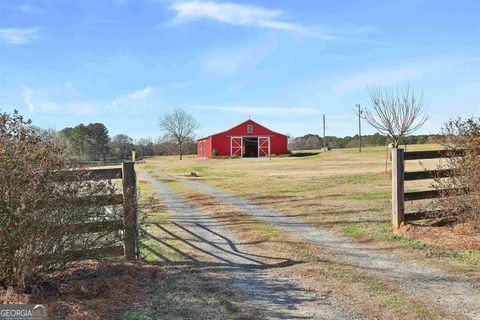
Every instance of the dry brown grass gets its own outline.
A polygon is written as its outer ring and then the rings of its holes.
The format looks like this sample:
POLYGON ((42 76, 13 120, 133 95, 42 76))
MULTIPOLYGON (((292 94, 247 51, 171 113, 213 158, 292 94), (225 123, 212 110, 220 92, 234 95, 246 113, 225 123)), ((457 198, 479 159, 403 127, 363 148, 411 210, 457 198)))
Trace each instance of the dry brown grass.
POLYGON ((53 272, 39 279, 23 293, 15 293, 7 289, 0 292, 0 303, 25 303, 48 304, 50 312, 55 319, 118 319, 130 308, 137 303, 141 303, 146 296, 149 288, 144 285, 158 276, 159 268, 145 265, 136 265, 112 264, 108 265, 88 264, 79 264, 64 271, 53 272))
POLYGON ((434 245, 440 245, 449 248, 457 248, 476 249, 480 248, 480 235, 471 223, 462 223, 460 224, 441 226, 428 226, 406 225, 399 229, 398 233, 409 237, 410 238, 434 245))

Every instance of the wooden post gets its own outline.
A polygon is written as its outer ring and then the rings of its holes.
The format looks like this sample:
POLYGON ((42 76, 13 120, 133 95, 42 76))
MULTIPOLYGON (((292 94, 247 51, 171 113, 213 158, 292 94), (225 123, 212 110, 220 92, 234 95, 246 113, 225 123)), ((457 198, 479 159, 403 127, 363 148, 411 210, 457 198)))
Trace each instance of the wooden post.
POLYGON ((323 147, 325 153, 327 151, 326 138, 326 117, 324 113, 323 118, 323 147))
POLYGON ((362 141, 361 124, 361 118, 363 113, 363 109, 362 111, 360 104, 356 104, 356 106, 358 109, 357 113, 358 117, 358 121, 359 135, 359 152, 362 152, 362 141))
POLYGON ((136 259, 137 253, 137 214, 136 183, 134 167, 134 162, 126 162, 122 164, 122 173, 123 195, 124 219, 124 253, 126 260, 132 261, 136 259))
POLYGON ((398 229, 404 221, 404 211, 405 213, 404 197, 404 149, 394 148, 392 150, 392 224, 394 229, 398 229))

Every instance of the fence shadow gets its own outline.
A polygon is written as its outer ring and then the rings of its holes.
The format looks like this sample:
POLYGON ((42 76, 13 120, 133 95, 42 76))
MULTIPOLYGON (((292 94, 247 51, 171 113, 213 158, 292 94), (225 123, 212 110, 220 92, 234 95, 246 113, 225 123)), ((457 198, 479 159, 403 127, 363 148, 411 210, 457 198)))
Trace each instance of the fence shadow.
POLYGON ((257 242, 241 242, 237 243, 226 236, 201 223, 187 224, 181 224, 177 222, 171 222, 167 224, 151 223, 147 225, 149 230, 144 230, 145 237, 146 241, 141 244, 143 255, 153 255, 159 259, 154 263, 173 265, 194 265, 198 267, 218 267, 242 269, 263 269, 282 268, 303 263, 305 261, 294 260, 274 255, 263 255, 242 251, 238 246, 251 245, 255 245, 257 242))

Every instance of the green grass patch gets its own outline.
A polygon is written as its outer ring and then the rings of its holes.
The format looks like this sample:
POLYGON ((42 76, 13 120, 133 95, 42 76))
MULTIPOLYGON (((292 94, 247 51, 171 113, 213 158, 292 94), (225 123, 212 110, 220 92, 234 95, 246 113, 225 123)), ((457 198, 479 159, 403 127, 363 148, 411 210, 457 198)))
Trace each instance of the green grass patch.
POLYGON ((353 237, 363 237, 365 234, 366 229, 358 226, 346 226, 348 227, 344 227, 342 230, 344 233, 353 237))
POLYGON ((163 261, 160 257, 161 255, 165 256, 169 254, 168 253, 163 246, 162 246, 157 242, 156 241, 151 239, 148 239, 141 242, 140 247, 140 254, 145 260, 146 261, 150 263, 158 263, 163 261))
POLYGON ((427 248, 428 245, 420 241, 416 240, 389 232, 390 233, 385 233, 380 237, 382 238, 386 240, 387 240, 404 245, 404 246, 416 249, 423 249, 427 248))
POLYGON ((266 225, 259 223, 253 227, 252 234, 256 236, 259 236, 267 238, 271 240, 281 239, 283 234, 282 232, 274 228, 266 226, 266 225))
POLYGON ((158 214, 149 214, 144 218, 144 222, 148 224, 149 223, 153 224, 153 223, 162 225, 167 224, 171 221, 171 219, 170 217, 158 214))
POLYGON ((150 185, 145 182, 141 181, 138 181, 137 184, 137 189, 143 194, 151 194, 153 193, 153 189, 150 185))
MULTIPOLYGON (((161 243, 155 239, 148 238, 141 242, 140 251, 141 255, 147 262, 156 264, 165 262, 163 261, 162 256, 167 258, 172 261, 182 261, 186 259, 178 252, 161 243)), ((179 251, 188 253, 189 247, 181 241, 169 239, 162 239, 165 243, 179 251)), ((157 237, 162 238, 162 235, 157 237)))

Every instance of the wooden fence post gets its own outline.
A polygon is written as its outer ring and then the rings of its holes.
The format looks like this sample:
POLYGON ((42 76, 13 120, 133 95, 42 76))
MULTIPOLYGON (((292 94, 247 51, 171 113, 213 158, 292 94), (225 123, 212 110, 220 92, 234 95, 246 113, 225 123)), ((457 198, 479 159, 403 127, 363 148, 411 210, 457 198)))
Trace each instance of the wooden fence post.
POLYGON ((136 213, 137 215, 136 182, 134 164, 133 162, 126 162, 122 164, 122 173, 123 195, 124 219, 124 253, 126 260, 136 260, 137 252, 137 220, 136 213))
POLYGON ((399 228, 401 224, 405 221, 404 212, 405 214, 404 193, 404 150, 399 148, 393 148, 392 151, 392 224, 394 229, 399 228))

